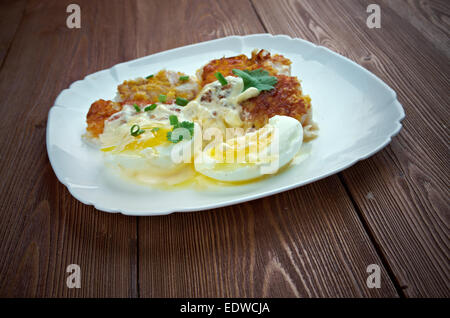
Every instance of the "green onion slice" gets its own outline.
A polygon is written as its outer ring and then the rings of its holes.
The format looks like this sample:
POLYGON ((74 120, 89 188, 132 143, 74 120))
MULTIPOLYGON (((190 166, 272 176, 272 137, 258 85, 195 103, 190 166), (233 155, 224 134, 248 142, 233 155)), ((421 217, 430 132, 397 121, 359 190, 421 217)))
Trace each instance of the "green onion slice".
POLYGON ((215 76, 221 84, 223 86, 227 85, 228 83, 224 76, 219 72, 217 72, 216 71, 215 76))
POLYGON ((141 111, 140 107, 136 104, 133 105, 136 111, 136 112, 140 112, 141 111))
POLYGON ((183 106, 187 105, 189 101, 188 100, 184 98, 176 97, 176 99, 175 103, 178 105, 183 106))
POLYGON ((179 79, 179 81, 188 81, 189 80, 189 76, 180 76, 179 79))
POLYGON ((165 103, 167 99, 167 96, 165 95, 160 94, 158 97, 158 99, 161 103, 165 103))
POLYGON ((153 104, 149 106, 144 109, 144 111, 147 111, 145 112, 153 110, 157 107, 157 104, 153 104))
POLYGON ((178 119, 176 115, 170 115, 169 118, 170 123, 173 127, 174 126, 178 124, 178 119))
POLYGON ((153 77, 155 75, 152 74, 147 76, 146 75, 146 79, 149 79, 153 77))
POLYGON ((145 132, 144 130, 140 129, 140 126, 136 124, 131 127, 130 132, 132 136, 136 137, 145 132))

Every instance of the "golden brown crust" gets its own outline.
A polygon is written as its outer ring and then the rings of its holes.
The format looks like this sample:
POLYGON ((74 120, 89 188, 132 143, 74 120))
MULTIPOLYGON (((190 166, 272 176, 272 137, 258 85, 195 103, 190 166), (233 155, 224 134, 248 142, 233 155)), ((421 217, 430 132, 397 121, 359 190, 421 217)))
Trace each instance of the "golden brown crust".
MULTIPOLYGON (((254 50, 250 59, 245 55, 213 60, 201 69, 201 86, 217 80, 214 73, 220 72, 225 76, 233 75, 232 68, 251 70, 262 68, 268 71, 270 75, 277 77, 278 82, 273 90, 261 92, 258 96, 250 99, 242 103, 242 118, 246 128, 262 128, 270 118, 276 115, 283 115, 295 118, 301 122, 304 126, 313 124, 311 116, 311 100, 309 96, 303 95, 300 83, 297 78, 280 74, 280 69, 287 67, 292 63, 281 55, 272 55, 264 50, 258 51, 254 50)), ((190 100, 194 98, 198 90, 197 83, 190 80, 195 85, 181 91, 177 88, 184 83, 177 82, 178 77, 184 74, 162 70, 149 79, 142 78, 123 82, 118 88, 122 102, 116 102, 100 99, 92 104, 87 117, 87 131, 89 137, 96 138, 103 132, 104 122, 114 114, 120 111, 125 104, 136 104, 140 106, 157 102, 160 94, 167 96, 167 103, 173 102, 176 97, 182 97, 190 100)))
POLYGON ((272 55, 268 52, 264 50, 256 51, 251 52, 253 57, 249 58, 245 55, 240 55, 232 57, 212 60, 202 68, 201 76, 202 84, 201 82, 202 87, 207 84, 217 80, 215 75, 218 71, 224 76, 235 76, 232 72, 233 69, 251 70, 262 68, 268 71, 270 75, 275 75, 279 74, 279 70, 274 65, 281 65, 288 66, 292 63, 287 59, 280 55, 272 55))
POLYGON ((150 78, 139 78, 132 80, 127 80, 117 87, 121 100, 125 102, 134 101, 145 101, 149 103, 154 103, 158 102, 158 96, 161 94, 167 97, 166 102, 171 103, 177 97, 181 97, 190 100, 194 98, 198 91, 198 83, 191 80, 185 81, 179 81, 180 76, 184 76, 186 74, 179 72, 175 72, 162 70, 150 78), (190 84, 188 88, 186 84, 190 84))
POLYGON ((213 60, 203 67, 201 74, 202 86, 207 84, 216 80, 215 74, 218 72, 225 76, 234 75, 231 69, 253 70, 261 68, 268 71, 270 75, 277 77, 278 82, 272 90, 262 92, 256 97, 250 99, 242 103, 243 110, 241 119, 244 121, 246 128, 260 128, 267 124, 269 119, 276 115, 280 115, 289 116, 297 119, 304 125, 309 125, 312 121, 310 117, 311 101, 309 95, 303 95, 300 83, 296 77, 289 76, 291 61, 281 55, 272 55, 268 52, 264 50, 254 50, 250 59, 245 55, 240 55, 232 57, 213 60))
POLYGON ((242 103, 243 112, 242 114, 243 120, 246 124, 247 128, 253 127, 258 129, 264 126, 270 118, 276 115, 280 115, 289 116, 295 118, 304 124, 304 120, 303 120, 311 107, 311 100, 309 96, 302 94, 301 86, 300 83, 296 77, 281 75, 277 75, 278 82, 272 90, 262 92, 256 97, 250 99, 242 103))
POLYGON ((180 76, 184 76, 184 73, 162 70, 152 77, 147 79, 141 78, 125 81, 117 87, 120 95, 121 102, 108 101, 101 99, 92 104, 87 116, 87 126, 88 137, 92 138, 96 138, 103 132, 104 126, 104 121, 117 112, 120 111, 125 104, 131 105, 136 104, 141 107, 149 104, 158 102, 159 95, 166 95, 166 103, 170 104, 175 101, 176 97, 181 97, 190 100, 194 98, 198 91, 198 83, 190 78, 186 81, 180 80, 180 76))
POLYGON ((114 113, 119 112, 122 108, 122 104, 117 102, 112 102, 114 101, 100 99, 93 103, 90 108, 86 118, 87 126, 87 130, 89 137, 94 138, 98 137, 103 131, 104 127, 104 121, 114 114, 114 113))

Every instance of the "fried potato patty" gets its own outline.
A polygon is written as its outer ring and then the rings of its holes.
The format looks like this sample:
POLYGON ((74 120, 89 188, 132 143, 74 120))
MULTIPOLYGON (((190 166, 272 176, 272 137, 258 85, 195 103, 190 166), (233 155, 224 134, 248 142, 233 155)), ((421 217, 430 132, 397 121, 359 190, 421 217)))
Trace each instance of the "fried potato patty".
POLYGON ((122 103, 105 100, 101 99, 94 102, 91 106, 88 113, 86 118, 87 126, 88 137, 95 138, 103 132, 105 119, 107 119, 115 113, 120 111, 122 108, 122 103))
POLYGON ((202 86, 207 84, 216 80, 215 74, 219 72, 226 76, 230 75, 235 76, 232 72, 233 69, 249 70, 262 69, 268 71, 271 76, 276 76, 278 81, 273 90, 262 92, 256 97, 247 100, 242 103, 242 110, 241 118, 246 128, 254 128, 258 129, 267 124, 269 119, 276 115, 281 115, 293 117, 300 121, 302 125, 316 129, 316 126, 312 120, 311 109, 311 100, 309 96, 303 94, 300 82, 297 78, 290 76, 290 60, 281 55, 272 55, 265 50, 254 50, 250 59, 245 55, 240 55, 232 57, 213 60, 199 70, 198 75, 202 81, 202 86))
MULTIPOLYGON (((312 121, 311 108, 311 100, 309 96, 303 94, 299 80, 295 77, 290 76, 290 60, 280 55, 272 55, 264 50, 254 50, 250 59, 245 55, 213 60, 199 70, 198 75, 201 87, 218 79, 214 76, 218 72, 225 76, 234 75, 231 70, 236 69, 248 70, 263 69, 268 71, 270 75, 277 77, 278 82, 272 90, 262 92, 256 97, 247 100, 242 103, 242 111, 241 118, 244 122, 246 128, 254 128, 258 129, 264 126, 270 118, 276 115, 289 116, 298 119, 304 126, 316 127, 312 121)), ((123 105, 127 104, 131 105, 136 104, 140 106, 158 102, 159 95, 165 95, 167 104, 172 103, 177 96, 190 100, 195 98, 199 89, 199 83, 191 78, 187 79, 183 73, 163 70, 149 78, 140 78, 123 82, 118 88, 121 102, 109 101, 101 99, 92 104, 87 116, 87 137, 96 138, 103 132, 105 121, 122 109, 123 105)))
POLYGON ((242 113, 242 119, 246 124, 247 128, 261 128, 266 124, 270 118, 276 115, 280 115, 289 116, 295 118, 304 124, 308 117, 309 110, 311 109, 311 98, 307 95, 303 95, 299 80, 295 77, 283 75, 276 75, 278 81, 273 90, 261 92, 258 96, 247 100, 242 103, 243 112, 242 113))
POLYGON ((125 81, 117 87, 120 96, 121 102, 108 101, 101 99, 93 103, 90 108, 87 117, 87 127, 88 137, 92 138, 96 138, 103 132, 104 126, 104 122, 115 113, 120 111, 125 104, 131 105, 135 104, 142 106, 158 102, 159 100, 159 95, 165 95, 166 99, 165 103, 169 104, 175 101, 176 97, 179 97, 191 100, 198 94, 198 82, 190 77, 186 78, 185 73, 162 70, 150 78, 141 78, 125 81))
POLYGON ((149 103, 154 103, 158 102, 158 95, 166 95, 166 102, 170 103, 178 97, 184 98, 189 100, 193 99, 198 92, 198 82, 189 77, 187 80, 182 78, 186 75, 180 72, 161 70, 156 74, 149 78, 139 78, 132 80, 127 80, 117 87, 121 100, 125 102, 132 101, 146 101, 149 103))
POLYGON ((198 75, 201 80, 202 87, 207 84, 217 80, 215 75, 218 71, 224 76, 234 75, 232 72, 233 69, 249 70, 253 70, 262 68, 268 71, 270 75, 276 75, 281 74, 286 75, 290 75, 290 67, 291 61, 281 55, 276 54, 272 56, 267 50, 260 50, 260 51, 254 50, 250 59, 244 54, 232 57, 212 60, 201 69, 199 70, 198 75))

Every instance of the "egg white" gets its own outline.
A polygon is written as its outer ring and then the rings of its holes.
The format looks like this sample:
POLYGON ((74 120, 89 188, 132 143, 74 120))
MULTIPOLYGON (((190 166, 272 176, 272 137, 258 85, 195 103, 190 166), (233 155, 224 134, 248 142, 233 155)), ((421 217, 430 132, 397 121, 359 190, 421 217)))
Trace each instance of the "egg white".
POLYGON ((178 115, 180 121, 185 120, 176 110, 178 106, 159 104, 153 112, 137 112, 129 106, 124 107, 123 113, 115 117, 116 119, 110 122, 106 122, 104 132, 100 137, 106 167, 115 171, 126 177, 145 184, 166 185, 176 184, 192 177, 195 173, 190 162, 193 155, 192 149, 193 139, 184 140, 177 143, 173 143, 167 139, 167 133, 173 129, 168 119, 170 115, 178 115), (130 131, 133 125, 138 125, 144 132, 137 136, 131 136, 130 131), (180 157, 179 152, 185 156, 178 160, 173 159, 180 157))
POLYGON ((206 85, 197 98, 184 107, 159 103, 155 109, 149 112, 138 111, 131 105, 126 105, 121 112, 114 115, 114 120, 105 121, 105 129, 100 138, 106 166, 135 181, 152 185, 173 185, 181 183, 200 174, 219 181, 235 182, 255 179, 264 175, 276 173, 279 169, 289 163, 299 151, 303 141, 303 131, 301 123, 296 119, 285 116, 273 116, 265 127, 252 132, 248 132, 242 136, 211 144, 205 148, 206 142, 202 139, 201 126, 205 130, 212 127, 222 131, 224 137, 226 128, 238 128, 243 126, 240 116, 242 101, 255 96, 259 93, 257 89, 250 88, 243 92, 242 78, 226 77, 230 86, 225 89, 217 82, 206 85), (169 121, 169 115, 176 115, 179 121, 194 122, 195 128, 194 138, 176 143, 167 140, 167 133, 173 129, 169 121), (138 136, 131 135, 130 130, 133 125, 138 125, 144 132, 138 136), (222 150, 236 160, 231 162, 222 160, 224 156, 218 150, 222 150))
POLYGON ((204 150, 195 157, 195 170, 200 173, 216 180, 231 182, 250 180, 260 177, 266 174, 271 174, 275 173, 282 167, 289 163, 300 150, 303 140, 303 131, 301 123, 297 120, 291 117, 283 116, 275 116, 270 119, 268 124, 256 132, 249 133, 243 136, 230 139, 223 143, 212 146, 216 149, 233 154, 234 162, 227 162, 226 158, 210 148, 204 150), (247 162, 239 162, 237 152, 243 148, 247 148, 244 159, 247 162))

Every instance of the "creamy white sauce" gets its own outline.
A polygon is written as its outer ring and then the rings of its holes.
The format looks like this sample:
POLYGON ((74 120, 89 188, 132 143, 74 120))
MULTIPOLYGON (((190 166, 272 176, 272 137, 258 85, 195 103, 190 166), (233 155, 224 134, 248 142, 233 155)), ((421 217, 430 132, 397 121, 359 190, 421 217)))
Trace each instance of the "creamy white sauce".
MULTIPOLYGON (((242 78, 230 76, 226 78, 228 84, 223 86, 220 82, 216 81, 205 86, 196 98, 183 107, 175 104, 169 104, 157 103, 157 107, 150 111, 145 111, 145 106, 141 106, 138 112, 133 105, 124 105, 123 109, 106 120, 103 133, 99 136, 102 150, 105 151, 105 161, 108 167, 127 177, 146 184, 176 184, 194 176, 195 172, 192 165, 184 163, 176 163, 171 161, 171 151, 175 145, 165 139, 165 132, 173 129, 168 117, 172 115, 177 116, 179 122, 185 121, 194 122, 202 127, 204 133, 207 128, 219 128, 226 137, 226 128, 238 128, 244 126, 241 118, 242 108, 240 104, 250 98, 258 96, 259 92, 254 86, 244 91, 242 78), (129 144, 145 141, 155 137, 161 144, 144 148, 128 148, 129 144), (130 129, 133 125, 137 125, 145 131, 137 138, 130 133, 130 129), (152 131, 153 127, 161 127, 160 134, 152 131)), ((186 146, 193 147, 188 142, 186 146)))
MULTIPOLYGON (((201 125, 203 130, 211 127, 220 129, 225 134, 225 130, 230 127, 235 128, 242 127, 243 123, 241 119, 242 108, 240 104, 246 100, 255 97, 259 95, 259 90, 253 87, 243 91, 243 80, 239 77, 228 76, 226 79, 228 84, 224 86, 218 81, 213 82, 205 86, 199 94, 196 99, 190 102, 185 107, 174 104, 169 104, 157 103, 157 107, 153 110, 144 112, 145 106, 140 107, 141 111, 137 112, 133 105, 125 105, 121 111, 111 116, 105 123, 104 131, 99 137, 102 147, 106 147, 117 146, 120 139, 120 144, 125 145, 133 141, 135 137, 131 136, 130 131, 130 127, 135 124, 141 127, 158 126, 166 126, 170 128, 169 115, 176 115, 180 121, 187 121, 196 122, 201 125)), ((151 131, 146 130, 145 134, 151 134, 151 131)), ((190 86, 187 82, 185 85, 190 86)))
POLYGON ((169 115, 176 115, 180 121, 189 120, 181 114, 183 107, 175 104, 167 104, 157 103, 157 107, 153 110, 149 111, 144 110, 146 106, 140 107, 141 111, 137 112, 133 105, 125 105, 121 111, 112 115, 109 119, 105 121, 104 131, 99 137, 102 148, 115 147, 120 147, 116 150, 119 150, 135 140, 135 137, 131 135, 130 128, 134 125, 139 125, 140 128, 144 128, 145 131, 142 137, 154 137, 151 128, 156 127, 165 127, 170 128, 169 115))
POLYGON ((225 132, 225 129, 229 127, 235 128, 244 126, 241 118, 242 108, 240 104, 247 99, 260 95, 258 89, 252 87, 243 92, 244 85, 242 79, 238 77, 228 76, 226 79, 228 84, 224 86, 218 81, 216 81, 206 85, 199 94, 196 99, 192 101, 185 106, 182 111, 183 115, 193 121, 197 122, 205 129, 212 127, 217 128, 225 132))

